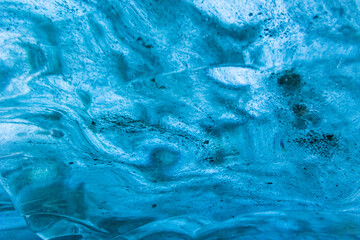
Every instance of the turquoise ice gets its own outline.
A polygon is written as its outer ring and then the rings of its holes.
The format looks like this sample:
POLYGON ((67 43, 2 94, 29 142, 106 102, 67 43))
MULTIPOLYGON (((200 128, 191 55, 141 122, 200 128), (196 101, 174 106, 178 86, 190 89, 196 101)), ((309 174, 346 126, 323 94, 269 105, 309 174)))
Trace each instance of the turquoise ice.
POLYGON ((333 0, 92 0, 0 0, 0 184, 0 239, 24 240, 31 239, 67 240, 128 239, 197 239, 360 239, 360 133, 360 2, 356 0, 339 1, 333 0))

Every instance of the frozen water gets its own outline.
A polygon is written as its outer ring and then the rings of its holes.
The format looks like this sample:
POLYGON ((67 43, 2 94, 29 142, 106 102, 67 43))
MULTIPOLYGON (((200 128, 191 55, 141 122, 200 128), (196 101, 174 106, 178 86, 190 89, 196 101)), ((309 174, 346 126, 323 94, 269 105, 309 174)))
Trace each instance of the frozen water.
POLYGON ((67 0, 0 0, 0 181, 5 193, 0 193, 0 239, 52 239, 57 240, 96 239, 360 239, 359 131, 360 127, 360 1, 298 0, 67 0))

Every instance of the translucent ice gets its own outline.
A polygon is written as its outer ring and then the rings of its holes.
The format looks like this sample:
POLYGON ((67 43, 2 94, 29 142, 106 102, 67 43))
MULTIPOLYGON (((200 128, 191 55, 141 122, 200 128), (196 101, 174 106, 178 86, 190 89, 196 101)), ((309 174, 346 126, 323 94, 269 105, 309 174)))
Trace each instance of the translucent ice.
POLYGON ((359 131, 360 127, 360 2, 356 0, 341 1, 329 0, 251 0, 0 0, 0 181, 4 191, 0 193, 0 239, 52 239, 56 240, 97 239, 360 239, 359 131))

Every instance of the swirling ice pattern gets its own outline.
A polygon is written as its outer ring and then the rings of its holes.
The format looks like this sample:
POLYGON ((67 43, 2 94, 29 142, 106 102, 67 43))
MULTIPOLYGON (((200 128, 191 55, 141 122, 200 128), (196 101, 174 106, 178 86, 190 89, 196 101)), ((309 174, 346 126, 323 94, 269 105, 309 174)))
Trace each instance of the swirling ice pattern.
POLYGON ((329 0, 273 0, 1 0, 0 5, 0 161, 1 183, 11 201, 2 192, 0 206, 0 239, 35 239, 14 209, 24 218, 30 230, 43 239, 294 239, 360 239, 360 183, 359 179, 360 81, 358 73, 360 69, 360 2, 356 0, 341 1, 329 0))

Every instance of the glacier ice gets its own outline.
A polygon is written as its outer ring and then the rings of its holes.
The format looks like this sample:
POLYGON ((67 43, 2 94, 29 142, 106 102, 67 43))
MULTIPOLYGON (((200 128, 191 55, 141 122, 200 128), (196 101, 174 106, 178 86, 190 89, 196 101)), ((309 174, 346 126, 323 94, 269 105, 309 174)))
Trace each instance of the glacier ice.
POLYGON ((0 5, 0 141, 0 239, 51 239, 56 240, 97 239, 360 239, 360 185, 359 178, 360 80, 358 75, 360 68, 360 2, 356 0, 341 1, 329 0, 288 1, 278 0, 61 0, 1 0, 0 5))

